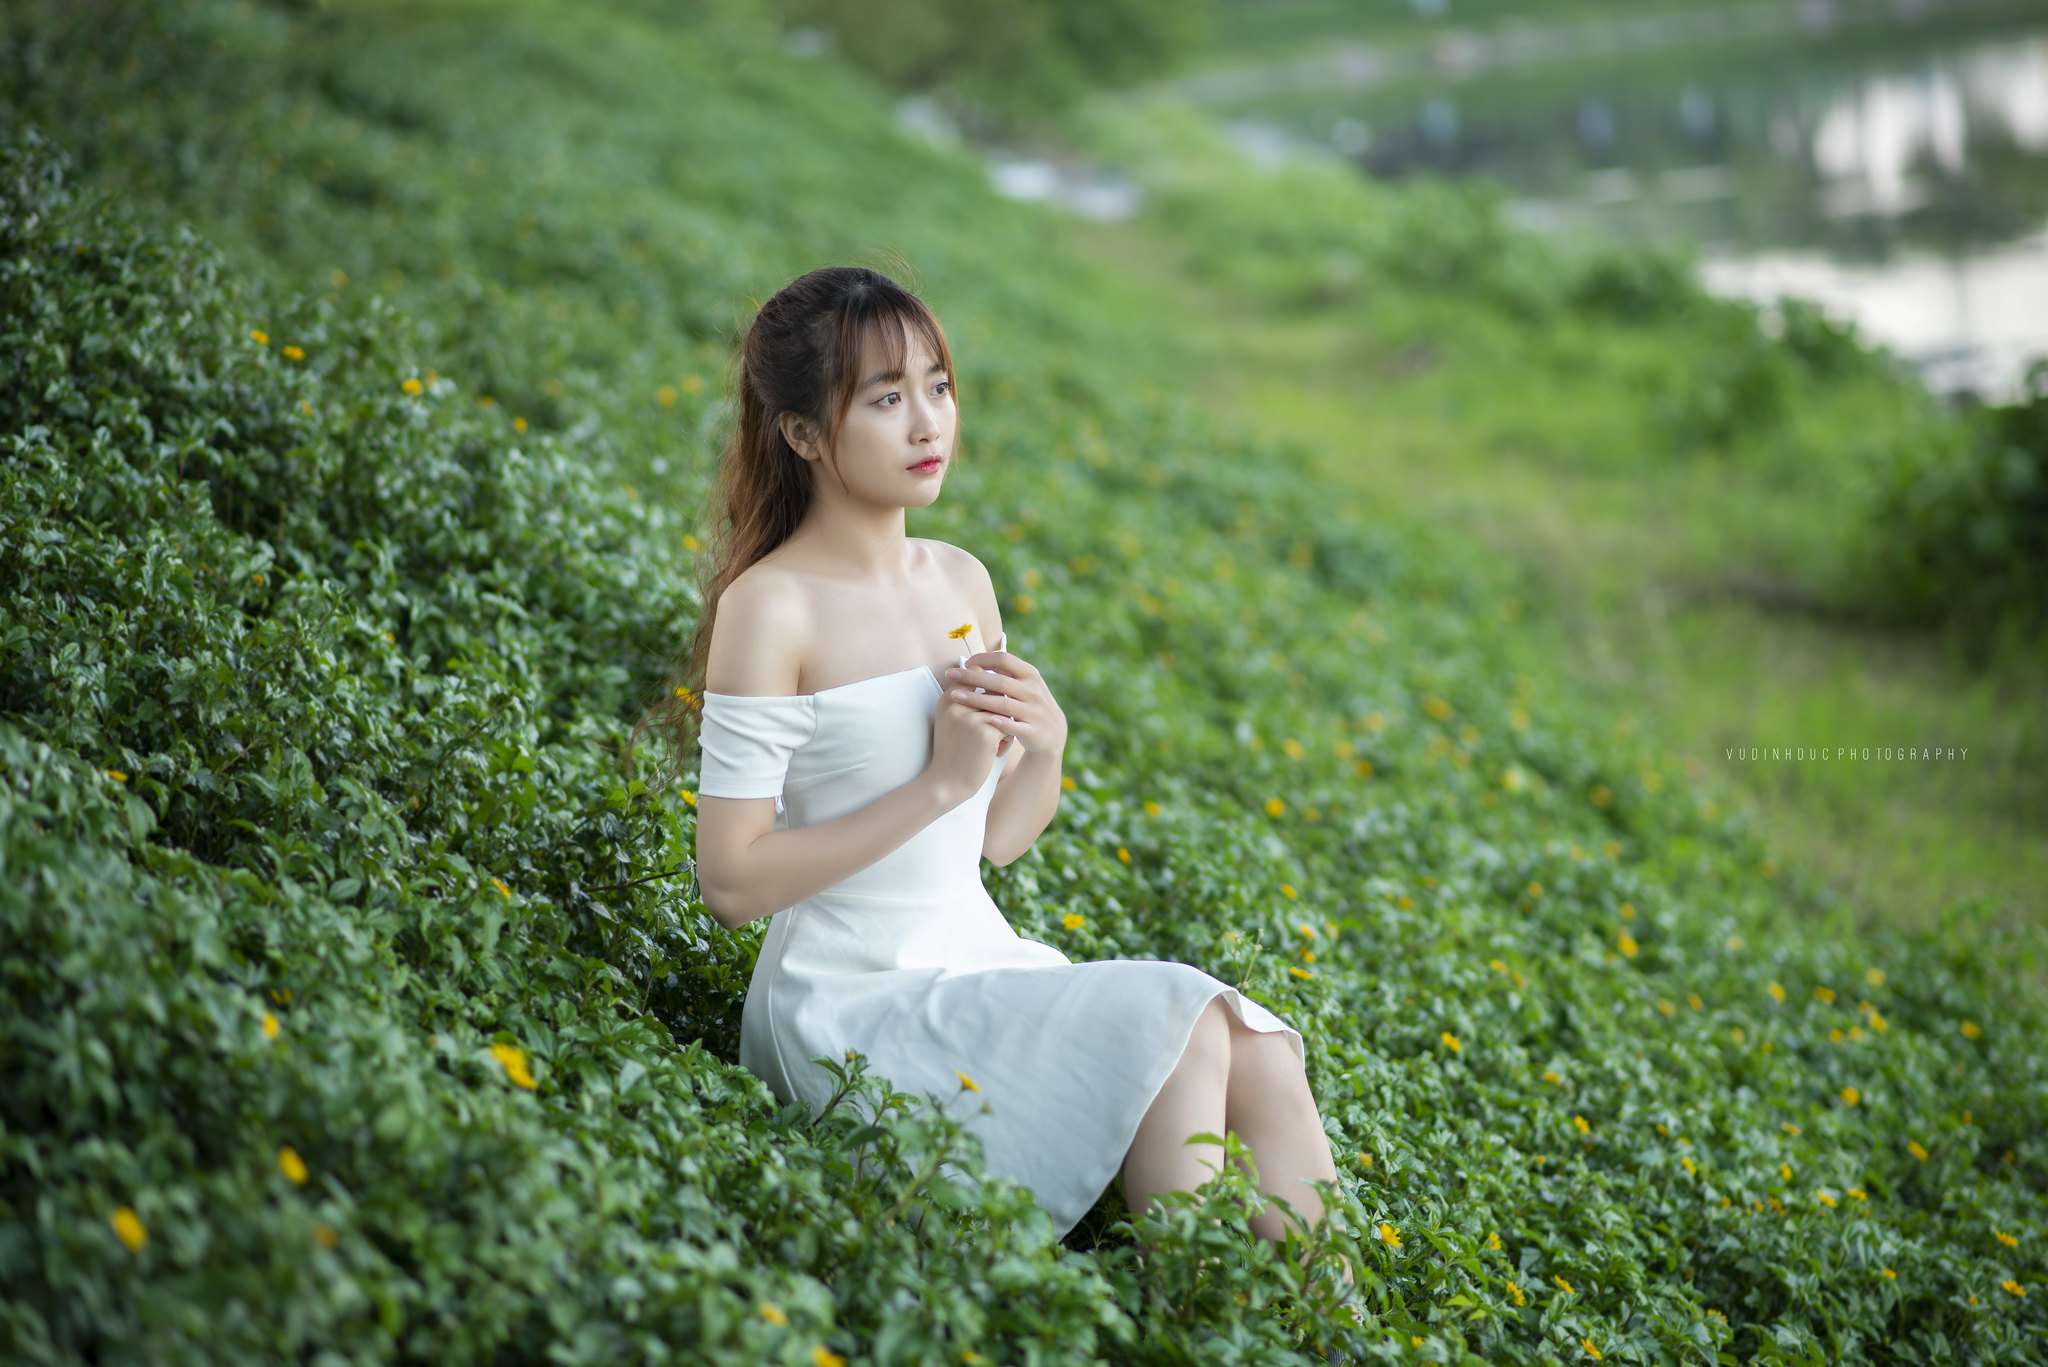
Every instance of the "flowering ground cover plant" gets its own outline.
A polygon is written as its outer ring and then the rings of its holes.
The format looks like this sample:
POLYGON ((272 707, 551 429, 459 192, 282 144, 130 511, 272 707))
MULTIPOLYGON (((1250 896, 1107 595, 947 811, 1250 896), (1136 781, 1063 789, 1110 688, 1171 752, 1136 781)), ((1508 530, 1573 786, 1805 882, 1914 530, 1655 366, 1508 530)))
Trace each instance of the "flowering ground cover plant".
MULTIPOLYGON (((1075 729, 1062 814, 1031 854, 987 876, 1018 929, 1079 957, 1170 956, 1236 983, 1301 1028, 1342 1173, 1326 1238, 1281 1251, 1248 1238, 1254 1190, 1236 1174, 1134 1231, 1113 1194, 1063 1243, 1023 1191, 984 1179, 945 1098, 905 1098, 845 1059, 846 1101, 813 1122, 735 1066, 738 1009, 760 930, 721 931, 693 897, 689 792, 650 793, 621 762, 621 742, 695 608, 692 514, 709 423, 710 287, 682 286, 669 342, 622 324, 638 270, 747 278, 748 226, 777 220, 714 165, 691 165, 672 201, 629 200, 636 124, 599 124, 578 173, 621 190, 599 215, 562 210, 528 246, 470 159, 495 135, 451 113, 475 95, 434 16, 395 24, 200 5, 93 33, 18 20, 9 85, 74 151, 12 119, 0 159, 0 862, 0 1355, 17 1362, 355 1362, 1070 1363, 2042 1361, 2043 1006, 2034 941, 2002 939, 1959 907, 1941 938, 1863 932, 1838 919, 1656 739, 1563 694, 1509 632, 1511 589, 1421 527, 1360 524, 1275 453, 1226 440, 1174 404, 1056 360, 1102 324, 1009 247, 1032 230, 941 158, 926 173, 990 230, 961 331, 1014 296, 1038 298, 968 374, 970 456, 920 530, 974 548, 1004 589, 1007 626, 1056 679, 1075 729), (311 272, 323 251, 399 252, 426 224, 457 277, 394 305, 311 272), (608 257, 614 216, 688 213, 695 235, 608 257), (137 148, 199 146, 193 185, 159 186, 137 148), (307 178, 255 194, 268 157, 307 159, 307 178), (299 22, 329 24, 313 57, 274 61, 299 22), (155 101, 114 100, 117 80, 154 80, 155 101), (1355 1273, 1363 1321, 1341 1306, 1340 1267, 1355 1273), (217 90, 271 113, 234 123, 217 90)), ((577 41, 648 40, 724 118, 761 120, 771 42, 625 17, 577 41)), ((561 12, 537 6, 489 41, 489 62, 578 61, 561 12)), ((523 89, 533 126, 589 111, 574 75, 523 89)), ((819 251, 807 228, 784 228, 777 252, 819 251)))

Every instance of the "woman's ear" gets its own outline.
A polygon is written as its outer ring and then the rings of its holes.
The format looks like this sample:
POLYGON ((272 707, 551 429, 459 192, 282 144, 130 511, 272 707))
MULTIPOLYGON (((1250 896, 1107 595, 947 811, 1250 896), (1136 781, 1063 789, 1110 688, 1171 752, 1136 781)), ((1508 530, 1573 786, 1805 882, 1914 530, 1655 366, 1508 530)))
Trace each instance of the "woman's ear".
POLYGON ((779 416, 778 425, 785 440, 801 459, 816 461, 820 459, 821 454, 816 448, 814 424, 796 413, 785 412, 779 416))

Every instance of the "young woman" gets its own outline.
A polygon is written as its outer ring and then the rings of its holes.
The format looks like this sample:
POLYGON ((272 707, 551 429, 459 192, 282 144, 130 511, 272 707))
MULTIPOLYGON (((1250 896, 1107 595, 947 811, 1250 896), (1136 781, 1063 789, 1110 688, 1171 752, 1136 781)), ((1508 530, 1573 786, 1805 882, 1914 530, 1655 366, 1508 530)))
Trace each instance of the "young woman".
POLYGON ((954 365, 940 325, 919 298, 872 270, 833 266, 802 275, 763 304, 745 336, 737 372, 738 412, 715 494, 719 530, 702 618, 673 689, 686 737, 691 702, 702 704, 696 871, 708 910, 727 928, 771 917, 743 1010, 741 1060, 780 1097, 824 1105, 832 1080, 813 1060, 860 1050, 875 1072, 911 1094, 981 1093, 964 1120, 982 1139, 988 1170, 1030 1187, 1063 1233, 1086 1214, 1121 1165, 1129 1207, 1140 1214, 1157 1192, 1194 1188, 1218 1170, 1222 1148, 1189 1136, 1235 1131, 1253 1152, 1260 1189, 1279 1200, 1254 1222, 1258 1234, 1279 1239, 1289 1213, 1311 1225, 1324 1213, 1310 1179, 1335 1179, 1332 1157, 1303 1069, 1301 1036, 1269 1011, 1193 966, 1161 961, 1071 962, 1054 948, 1018 936, 982 887, 978 860, 1004 865, 1026 851, 1058 809, 1067 721, 1038 667, 1003 648, 1000 608, 987 570, 964 549, 906 535, 905 510, 935 502, 957 450, 954 365))

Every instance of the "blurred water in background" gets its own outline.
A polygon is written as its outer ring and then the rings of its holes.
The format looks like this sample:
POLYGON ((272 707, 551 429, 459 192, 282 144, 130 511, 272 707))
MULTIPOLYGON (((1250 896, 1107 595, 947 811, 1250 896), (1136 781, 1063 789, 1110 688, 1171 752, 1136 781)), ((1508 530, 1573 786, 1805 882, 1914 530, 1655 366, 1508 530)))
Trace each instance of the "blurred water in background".
POLYGON ((1536 6, 1476 29, 1361 39, 1331 33, 1255 61, 1215 65, 1175 82, 1178 91, 1224 117, 1254 156, 1338 155, 1378 178, 1430 173, 1492 179, 1510 192, 1512 213, 1529 226, 1696 245, 1709 289, 1766 302, 1785 292, 1814 299, 1912 363, 1935 390, 2011 398, 2030 360, 2048 357, 2048 4, 1933 6, 1925 0, 1857 10, 1813 1, 1694 7, 1677 13, 1546 19, 1536 6))

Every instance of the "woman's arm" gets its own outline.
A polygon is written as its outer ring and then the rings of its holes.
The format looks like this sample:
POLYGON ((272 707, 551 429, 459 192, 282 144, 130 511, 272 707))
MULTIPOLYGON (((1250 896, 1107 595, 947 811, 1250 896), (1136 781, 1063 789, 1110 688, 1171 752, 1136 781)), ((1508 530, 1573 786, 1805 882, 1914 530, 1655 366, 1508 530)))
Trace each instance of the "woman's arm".
MULTIPOLYGON (((729 929, 789 907, 875 863, 980 789, 1002 738, 987 713, 942 702, 935 712, 932 758, 920 777, 833 821, 777 832, 773 798, 699 798, 696 828, 698 882, 709 914, 729 929)), ((757 696, 785 696, 796 692, 798 679, 797 642, 807 638, 801 602, 770 584, 734 582, 721 602, 707 666, 707 691, 757 696)))

